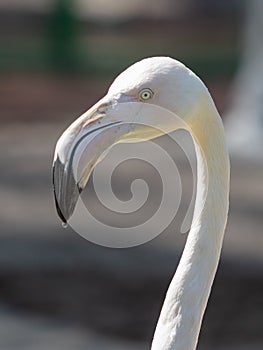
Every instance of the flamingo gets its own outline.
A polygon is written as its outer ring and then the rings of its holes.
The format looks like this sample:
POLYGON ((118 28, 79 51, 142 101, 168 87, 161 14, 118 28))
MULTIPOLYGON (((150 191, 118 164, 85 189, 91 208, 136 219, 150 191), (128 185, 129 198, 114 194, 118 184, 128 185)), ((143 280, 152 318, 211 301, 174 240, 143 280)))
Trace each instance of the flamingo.
MULTIPOLYGON (((225 140, 223 124, 210 94, 202 80, 181 62, 169 57, 150 57, 137 62, 125 70, 115 79, 104 97, 66 129, 57 142, 53 166, 55 198, 58 214, 65 224, 72 215, 81 191, 86 184, 93 168, 107 149, 117 142, 152 139, 159 135, 154 128, 134 127, 135 115, 143 122, 148 120, 147 108, 138 113, 137 105, 150 104, 160 108, 159 123, 165 123, 161 113, 164 109, 176 114, 183 120, 185 127, 193 138, 197 160, 197 188, 193 220, 179 264, 168 288, 154 334, 151 347, 152 350, 192 350, 196 348, 204 314, 220 258, 229 205, 229 187, 230 169, 229 158, 225 140), (77 180, 75 159, 79 151, 79 145, 98 130, 102 131, 96 143, 90 144, 85 151, 86 155, 84 164, 80 165, 80 176, 77 180), (129 106, 125 115, 118 113, 118 108, 127 102, 129 106)), ((170 131, 178 129, 178 123, 170 123, 166 130, 170 131)))

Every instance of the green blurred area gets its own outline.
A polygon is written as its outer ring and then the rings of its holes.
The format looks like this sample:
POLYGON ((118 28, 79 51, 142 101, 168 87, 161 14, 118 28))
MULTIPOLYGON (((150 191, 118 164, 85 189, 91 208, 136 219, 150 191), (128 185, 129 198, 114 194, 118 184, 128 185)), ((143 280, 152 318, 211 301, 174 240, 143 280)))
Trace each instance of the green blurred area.
POLYGON ((156 55, 168 55, 183 61, 204 78, 231 78, 236 70, 240 53, 239 42, 239 24, 237 19, 208 18, 199 20, 150 20, 136 19, 121 23, 85 22, 78 20, 74 13, 73 0, 58 0, 54 9, 53 13, 44 16, 35 27, 29 23, 27 30, 13 32, 12 35, 0 35, 0 69, 1 73, 20 72, 32 72, 74 74, 84 74, 98 76, 112 76, 135 61, 144 57, 156 55))

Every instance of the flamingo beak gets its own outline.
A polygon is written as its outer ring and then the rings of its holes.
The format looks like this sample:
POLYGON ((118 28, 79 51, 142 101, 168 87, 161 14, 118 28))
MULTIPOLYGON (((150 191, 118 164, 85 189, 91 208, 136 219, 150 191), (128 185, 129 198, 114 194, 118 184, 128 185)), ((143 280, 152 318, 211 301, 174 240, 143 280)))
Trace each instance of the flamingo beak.
POLYGON ((55 201, 57 213, 65 225, 72 215, 81 192, 87 183, 94 167, 106 154, 110 147, 119 142, 135 142, 152 139, 180 127, 181 125, 171 112, 155 105, 145 104, 135 101, 133 97, 127 96, 121 96, 113 97, 107 95, 70 125, 64 132, 59 139, 56 146, 53 167, 53 181, 55 201))
POLYGON ((107 113, 107 109, 110 108, 113 102, 104 98, 96 104, 81 116, 66 129, 59 139, 56 146, 53 164, 53 183, 55 202, 58 215, 65 225, 72 215, 81 192, 87 183, 91 173, 97 162, 101 160, 102 154, 121 138, 122 135, 129 133, 130 127, 127 123, 124 124, 107 113))

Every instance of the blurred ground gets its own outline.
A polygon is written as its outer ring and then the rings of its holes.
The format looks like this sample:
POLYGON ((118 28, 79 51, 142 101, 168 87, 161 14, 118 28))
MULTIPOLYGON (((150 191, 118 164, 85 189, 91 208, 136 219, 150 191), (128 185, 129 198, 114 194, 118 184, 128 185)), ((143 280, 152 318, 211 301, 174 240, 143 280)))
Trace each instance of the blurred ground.
MULTIPOLYGON (((112 349, 132 349, 148 349, 165 291, 176 266, 186 237, 177 233, 176 223, 172 223, 162 235, 146 245, 136 248, 124 250, 107 249, 90 244, 69 229, 63 230, 56 216, 51 185, 51 165, 56 140, 66 126, 77 116, 104 94, 109 82, 105 80, 66 79, 35 76, 31 79, 22 75, 0 79, 0 113, 1 117, 0 144, 1 177, 0 190, 1 205, 0 212, 1 231, 0 238, 0 349, 6 350, 17 349, 112 349)), ((263 243, 262 227, 263 223, 263 192, 262 183, 263 165, 232 160, 232 171, 231 208, 222 259, 203 325, 199 349, 229 350, 242 349, 257 350, 262 349, 263 342, 262 327, 263 257, 262 253, 263 243)), ((222 98, 228 84, 221 82, 209 84, 221 111, 226 103, 222 98)))

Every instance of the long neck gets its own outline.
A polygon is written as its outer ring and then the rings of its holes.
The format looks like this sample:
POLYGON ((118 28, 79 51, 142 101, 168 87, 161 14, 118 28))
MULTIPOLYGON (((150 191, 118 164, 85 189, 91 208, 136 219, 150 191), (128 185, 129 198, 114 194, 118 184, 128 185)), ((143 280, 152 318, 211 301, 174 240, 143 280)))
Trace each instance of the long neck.
POLYGON ((178 267, 169 287, 155 332, 151 350, 192 350, 196 348, 203 316, 207 303, 219 260, 227 217, 229 189, 229 161, 225 144, 223 126, 212 100, 208 99, 204 109, 200 111, 200 115, 190 125, 190 131, 194 140, 197 157, 197 187, 196 202, 192 226, 178 267))

